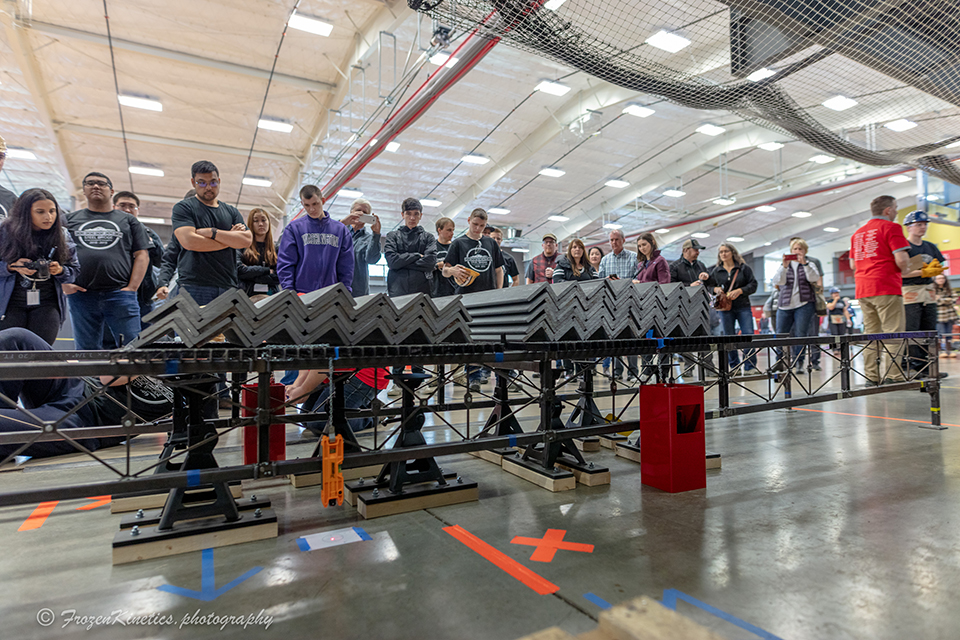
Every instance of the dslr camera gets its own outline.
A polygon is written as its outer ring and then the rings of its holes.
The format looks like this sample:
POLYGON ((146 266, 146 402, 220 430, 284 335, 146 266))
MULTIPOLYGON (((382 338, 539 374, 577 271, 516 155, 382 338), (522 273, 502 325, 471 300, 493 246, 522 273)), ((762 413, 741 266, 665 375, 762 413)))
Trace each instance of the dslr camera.
POLYGON ((25 268, 35 270, 36 272, 33 278, 37 280, 45 280, 50 278, 50 261, 42 258, 37 260, 31 261, 23 265, 25 268))

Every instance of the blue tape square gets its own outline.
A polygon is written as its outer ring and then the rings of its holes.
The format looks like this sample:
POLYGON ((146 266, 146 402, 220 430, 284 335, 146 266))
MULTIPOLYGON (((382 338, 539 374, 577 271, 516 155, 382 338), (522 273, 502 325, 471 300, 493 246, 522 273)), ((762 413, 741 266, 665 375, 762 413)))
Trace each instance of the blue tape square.
POLYGON ((360 536, 361 540, 368 541, 372 540, 372 537, 363 529, 359 527, 353 527, 353 530, 360 536))
POLYGON ((195 487, 200 485, 200 470, 188 470, 186 473, 188 487, 195 487))
POLYGON ((339 347, 334 347, 334 360, 338 360, 339 358, 339 347))
POLYGON ((499 352, 495 353, 495 362, 496 362, 500 363, 504 361, 504 355, 502 352, 499 352))
POLYGON ((168 360, 166 363, 165 373, 169 375, 175 374, 179 372, 179 360, 168 360))
POLYGON ((307 542, 305 538, 301 537, 296 540, 298 546, 301 551, 306 552, 311 550, 309 543, 307 542))
POLYGON ((516 446, 517 442, 516 435, 510 434, 508 437, 509 446, 512 447, 516 446))

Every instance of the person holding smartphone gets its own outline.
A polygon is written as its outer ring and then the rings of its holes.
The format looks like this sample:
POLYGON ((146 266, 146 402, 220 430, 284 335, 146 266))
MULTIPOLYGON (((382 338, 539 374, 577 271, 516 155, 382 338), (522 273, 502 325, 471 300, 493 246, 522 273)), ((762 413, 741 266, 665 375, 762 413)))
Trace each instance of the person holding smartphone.
MULTIPOLYGON (((790 244, 790 253, 783 256, 782 262, 772 281, 775 286, 779 286, 777 321, 778 332, 800 337, 811 335, 811 315, 816 315, 816 302, 814 286, 822 284, 822 278, 815 265, 806 259, 808 245, 804 240, 797 238, 790 244)), ((792 350, 798 373, 803 369, 798 357, 804 348, 797 344, 792 350)), ((815 370, 820 370, 819 365, 811 364, 815 370)), ((782 354, 778 348, 777 355, 780 361, 782 354)))
POLYGON ((350 213, 340 221, 351 229, 355 261, 355 265, 353 273, 352 290, 354 298, 369 295, 369 272, 368 265, 373 265, 378 263, 382 256, 381 243, 381 223, 378 216, 372 213, 372 204, 364 198, 359 198, 351 204, 350 213), (370 228, 365 227, 369 224, 370 228))

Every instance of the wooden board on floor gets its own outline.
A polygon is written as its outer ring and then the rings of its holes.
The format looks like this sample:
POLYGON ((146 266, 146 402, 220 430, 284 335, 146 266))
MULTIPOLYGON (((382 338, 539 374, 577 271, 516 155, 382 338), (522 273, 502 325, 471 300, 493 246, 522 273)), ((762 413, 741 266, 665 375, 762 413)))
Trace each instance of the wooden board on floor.
POLYGON ((209 548, 225 546, 278 537, 278 524, 275 512, 271 509, 263 510, 261 517, 256 519, 245 513, 236 523, 225 523, 221 516, 183 523, 178 523, 171 532, 158 532, 154 526, 141 529, 138 536, 131 536, 131 530, 122 530, 116 534, 113 544, 113 565, 122 564, 198 551, 209 548))
POLYGON ((558 627, 551 627, 523 637, 519 640, 577 640, 578 637, 570 634, 558 627))
POLYGON ((512 448, 508 449, 492 450, 483 450, 470 452, 470 454, 474 456, 497 465, 497 466, 501 466, 503 457, 506 455, 512 455, 517 451, 512 448), (504 451, 509 451, 509 453, 501 453, 504 451))
MULTIPOLYGON (((120 527, 121 530, 130 530, 134 525, 143 528, 158 525, 162 515, 163 509, 156 509, 146 510, 142 512, 129 513, 121 518, 120 527)), ((253 498, 241 499, 236 500, 238 512, 247 513, 252 517, 254 511, 259 508, 263 511, 271 507, 271 501, 268 499, 254 497, 253 498)), ((203 518, 192 518, 194 519, 181 520, 180 522, 189 522, 203 518)))
MULTIPOLYGON (((384 465, 371 465, 369 466, 341 470, 344 481, 355 480, 361 478, 376 477, 384 465)), ((290 475, 291 483, 295 488, 303 488, 322 484, 322 473, 315 473, 290 475)))
MULTIPOLYGON (((376 478, 376 474, 353 481, 345 482, 344 487, 344 501, 351 506, 357 506, 357 495, 367 491, 371 491, 375 488, 379 488, 381 492, 385 491, 389 485, 389 478, 385 481, 378 484, 375 482, 376 478), (365 479, 361 485, 361 479, 365 479)), ((447 470, 441 470, 442 474, 445 480, 449 483, 454 483, 458 475, 456 471, 447 470)))
POLYGON ((600 443, 603 448, 614 450, 618 442, 626 442, 627 437, 619 434, 607 434, 599 436, 600 443))
MULTIPOLYGON (((141 510, 163 508, 170 491, 160 493, 154 493, 124 496, 114 496, 110 504, 112 514, 141 510)), ((236 499, 243 497, 243 490, 239 481, 229 484, 232 496, 236 499)), ((205 491, 212 493, 212 489, 207 488, 194 491, 187 491, 187 497, 185 501, 189 504, 189 495, 205 491)))
POLYGON ((609 469, 604 467, 597 467, 594 469, 580 469, 570 466, 558 461, 557 466, 573 473, 578 483, 587 486, 594 486, 609 485, 611 482, 611 475, 609 469))
POLYGON ((601 612, 598 629, 613 639, 673 640, 680 638, 687 640, 724 640, 721 636, 651 598, 644 596, 601 612))
POLYGON ((551 475, 547 472, 541 472, 522 465, 512 458, 503 458, 502 467, 505 471, 524 479, 552 492, 568 491, 576 488, 577 481, 573 473, 566 471, 551 475))
POLYGON ((706 469, 717 469, 721 468, 721 463, 722 459, 721 454, 713 452, 707 451, 706 454, 706 469))
POLYGON ((435 482, 404 486, 404 494, 394 495, 382 490, 379 495, 374 498, 372 490, 357 494, 357 509, 361 516, 367 519, 474 501, 479 500, 478 483, 463 479, 462 483, 452 482, 438 487, 435 482))
POLYGON ((582 438, 574 438, 574 442, 577 448, 585 452, 593 452, 601 450, 601 443, 598 437, 594 436, 582 438))
POLYGON ((625 441, 616 443, 615 451, 616 455, 640 464, 640 448, 626 443, 625 441))

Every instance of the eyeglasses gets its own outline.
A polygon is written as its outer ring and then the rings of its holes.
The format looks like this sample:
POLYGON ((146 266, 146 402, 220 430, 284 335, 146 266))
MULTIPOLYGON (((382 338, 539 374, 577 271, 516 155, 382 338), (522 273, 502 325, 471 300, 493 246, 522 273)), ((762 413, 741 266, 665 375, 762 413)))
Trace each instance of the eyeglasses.
POLYGON ((83 186, 93 187, 97 187, 104 188, 109 186, 108 182, 100 180, 87 180, 83 181, 83 186))
POLYGON ((201 180, 195 180, 195 183, 198 188, 216 187, 220 184, 220 180, 215 179, 208 182, 201 180))
POLYGON ((130 203, 122 203, 117 205, 118 208, 125 211, 135 211, 139 209, 137 205, 130 203))

